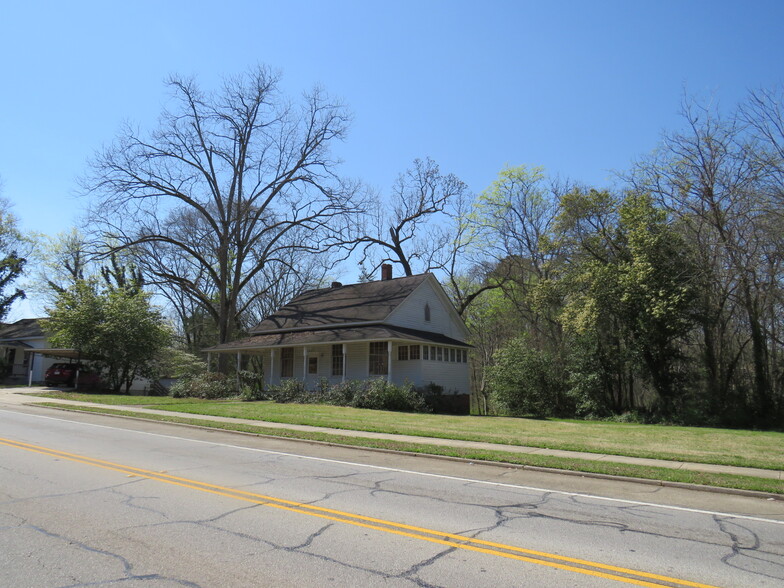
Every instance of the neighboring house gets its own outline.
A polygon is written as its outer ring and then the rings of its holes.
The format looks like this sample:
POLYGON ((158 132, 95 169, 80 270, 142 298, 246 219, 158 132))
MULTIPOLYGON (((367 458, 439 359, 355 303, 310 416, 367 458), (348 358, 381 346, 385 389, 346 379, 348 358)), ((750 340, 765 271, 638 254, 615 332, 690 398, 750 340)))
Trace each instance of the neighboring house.
POLYGON ((418 387, 435 383, 443 388, 444 394, 453 396, 452 408, 467 413, 469 407, 468 330, 436 278, 430 273, 393 279, 390 265, 383 265, 381 281, 346 285, 334 282, 332 287, 308 291, 292 300, 251 330, 249 337, 210 348, 209 352, 236 353, 238 364, 243 355, 260 355, 266 382, 271 385, 279 384, 282 379, 295 378, 303 381, 307 387, 314 387, 322 378, 334 382, 382 378, 399 385, 409 382, 418 387))
POLYGON ((41 328, 38 319, 22 319, 10 324, 4 324, 0 326, 0 354, 5 360, 7 371, 2 376, 6 381, 27 384, 30 380, 30 365, 32 361, 32 382, 43 382, 46 370, 54 363, 62 360, 41 356, 33 350, 48 348, 47 336, 41 328))
MULTIPOLYGON (((78 361, 80 354, 74 349, 51 348, 46 334, 40 326, 41 319, 23 319, 10 324, 0 324, 0 357, 4 358, 7 369, 6 373, 0 375, 0 381, 11 384, 27 385, 32 384, 44 384, 46 371, 55 363, 69 363, 78 361)), ((149 380, 140 377, 135 379, 131 387, 131 392, 146 393, 152 384, 149 380)), ((89 357, 82 356, 83 360, 89 364, 89 357)))

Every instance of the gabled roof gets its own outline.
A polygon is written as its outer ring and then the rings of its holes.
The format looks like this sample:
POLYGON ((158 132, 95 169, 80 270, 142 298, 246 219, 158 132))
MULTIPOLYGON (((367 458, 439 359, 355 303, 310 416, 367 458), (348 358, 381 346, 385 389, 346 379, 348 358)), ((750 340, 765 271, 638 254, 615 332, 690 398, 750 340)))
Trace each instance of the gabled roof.
POLYGON ((306 292, 294 299, 250 330, 250 334, 262 334, 293 330, 315 329, 336 326, 366 323, 376 323, 384 321, 430 274, 422 274, 413 276, 313 290, 306 292))
POLYGON ((18 341, 24 339, 44 338, 45 335, 39 324, 39 319, 22 319, 13 323, 0 325, 0 341, 18 341))

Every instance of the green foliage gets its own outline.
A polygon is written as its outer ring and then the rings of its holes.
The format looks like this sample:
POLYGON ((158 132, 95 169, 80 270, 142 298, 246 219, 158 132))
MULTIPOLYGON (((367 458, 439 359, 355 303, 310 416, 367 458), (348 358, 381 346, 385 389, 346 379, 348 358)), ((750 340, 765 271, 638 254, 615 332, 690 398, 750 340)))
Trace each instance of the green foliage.
POLYGON ((488 369, 488 381, 494 403, 506 414, 513 416, 530 416, 538 418, 551 416, 563 402, 564 383, 560 376, 561 372, 557 367, 552 356, 532 346, 527 337, 519 337, 510 341, 495 354, 495 364, 488 369))
POLYGON ((43 326, 51 335, 51 344, 58 347, 74 348, 83 358, 93 360, 103 366, 110 388, 117 392, 124 388, 126 394, 136 376, 156 377, 156 361, 162 351, 170 342, 170 333, 159 310, 151 306, 148 293, 119 289, 99 292, 95 282, 77 281, 74 286, 60 293, 43 326))
POLYGON ((207 368, 207 364, 203 359, 192 353, 172 347, 169 347, 162 350, 159 357, 157 370, 161 376, 167 376, 175 378, 181 378, 197 376, 206 372, 207 368))
POLYGON ((13 303, 17 300, 25 298, 25 292, 17 287, 13 293, 5 294, 6 289, 14 282, 23 275, 27 260, 22 250, 29 249, 31 241, 20 233, 16 216, 11 213, 11 203, 7 200, 0 197, 0 322, 6 317, 13 303))
MULTIPOLYGON (((313 390, 307 390, 299 379, 284 379, 280 384, 269 388, 260 397, 282 403, 321 404, 403 412, 432 412, 431 403, 440 395, 440 387, 432 387, 416 388, 409 383, 399 386, 389 383, 382 379, 363 381, 348 381, 330 385, 328 380, 322 378, 313 390)), ((249 399, 259 399, 249 395, 249 399)))
POLYGON ((429 412, 423 393, 416 390, 412 384, 407 383, 402 386, 397 386, 381 379, 370 380, 354 397, 351 403, 353 407, 404 412, 429 412))
POLYGON ((241 370, 238 375, 240 380, 241 396, 244 401, 251 401, 266 399, 263 374, 248 370, 241 370))
POLYGON ((224 374, 217 372, 211 372, 193 376, 182 378, 173 384, 170 389, 170 395, 175 398, 188 398, 211 399, 231 398, 238 396, 237 384, 236 379, 230 377, 224 374))
POLYGON ((683 339, 693 327, 695 291, 690 279, 694 272, 687 248, 678 234, 667 223, 666 213, 655 207, 648 194, 631 193, 618 202, 608 192, 573 191, 564 198, 558 224, 561 240, 570 255, 570 262, 557 277, 562 281, 567 295, 560 318, 578 357, 571 378, 584 411, 619 412, 636 409, 637 390, 643 381, 654 391, 658 410, 664 415, 672 414, 677 396, 683 392, 680 379, 683 339))

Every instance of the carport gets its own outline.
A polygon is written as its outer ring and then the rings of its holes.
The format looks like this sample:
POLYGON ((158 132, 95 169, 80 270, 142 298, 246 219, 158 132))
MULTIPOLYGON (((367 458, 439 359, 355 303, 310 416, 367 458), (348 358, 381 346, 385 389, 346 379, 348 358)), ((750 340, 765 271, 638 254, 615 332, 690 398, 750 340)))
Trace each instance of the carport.
MULTIPOLYGON (((32 386, 33 368, 35 361, 37 355, 80 361, 88 358, 82 355, 75 349, 36 348, 35 348, 24 349, 25 355, 29 354, 30 358, 28 362, 28 387, 32 386)), ((77 370, 74 389, 78 389, 78 384, 79 370, 77 370)))

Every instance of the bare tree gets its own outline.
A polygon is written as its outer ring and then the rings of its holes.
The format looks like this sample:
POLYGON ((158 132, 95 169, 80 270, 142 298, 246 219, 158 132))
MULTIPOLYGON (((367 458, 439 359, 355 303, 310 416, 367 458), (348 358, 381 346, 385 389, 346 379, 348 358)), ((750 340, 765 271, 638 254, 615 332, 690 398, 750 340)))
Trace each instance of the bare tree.
POLYGON ((760 95, 754 96, 740 116, 723 118, 714 110, 689 101, 684 102, 685 132, 666 134, 662 147, 652 157, 639 163, 631 180, 635 187, 652 193, 673 212, 694 248, 701 280, 701 351, 709 400, 717 412, 736 413, 749 406, 757 424, 769 422, 782 407, 782 386, 778 356, 781 345, 775 334, 781 331, 780 322, 781 272, 784 250, 781 246, 781 202, 778 190, 772 185, 776 147, 765 135, 773 130, 764 117, 766 111, 760 95))
POLYGON ((335 173, 336 161, 330 157, 329 146, 344 137, 349 119, 346 109, 317 89, 306 95, 299 106, 292 105, 278 92, 278 76, 261 66, 240 77, 227 79, 219 93, 204 94, 192 79, 170 78, 176 107, 163 113, 158 129, 146 136, 127 127, 115 143, 96 157, 85 186, 98 197, 91 211, 107 242, 117 243, 113 249, 132 249, 141 253, 148 282, 181 293, 177 295, 195 303, 216 322, 218 343, 227 342, 236 332, 247 290, 259 274, 290 258, 292 250, 304 255, 322 250, 346 238, 336 236, 349 225, 347 216, 359 212, 355 186, 341 180, 335 173))
POLYGON ((354 246, 361 246, 362 264, 369 263, 368 271, 371 275, 384 263, 393 263, 399 265, 407 276, 443 267, 443 261, 438 259, 446 247, 451 246, 452 238, 437 224, 448 220, 449 207, 466 193, 467 186, 452 174, 443 175, 435 162, 428 158, 424 160, 416 159, 412 168, 399 176, 387 201, 376 196, 363 234, 354 242, 354 246))

